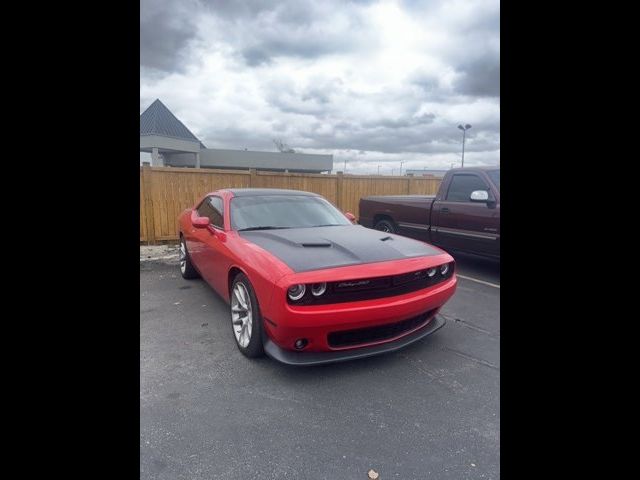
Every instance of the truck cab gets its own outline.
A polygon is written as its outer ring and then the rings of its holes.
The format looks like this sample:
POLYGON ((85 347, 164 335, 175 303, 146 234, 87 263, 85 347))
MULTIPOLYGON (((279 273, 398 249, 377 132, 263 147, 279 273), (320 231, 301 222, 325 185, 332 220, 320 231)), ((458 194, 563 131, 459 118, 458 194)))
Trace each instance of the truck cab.
POLYGON ((431 208, 431 242, 446 249, 459 250, 499 258, 500 254, 500 210, 499 169, 453 169, 447 173, 441 185, 431 208))

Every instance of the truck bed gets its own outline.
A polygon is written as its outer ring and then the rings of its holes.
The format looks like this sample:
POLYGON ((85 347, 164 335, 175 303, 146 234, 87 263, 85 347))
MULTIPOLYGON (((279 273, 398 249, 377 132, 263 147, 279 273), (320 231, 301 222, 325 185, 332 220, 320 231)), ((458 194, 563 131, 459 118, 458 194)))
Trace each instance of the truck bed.
POLYGON ((377 221, 385 217, 392 218, 399 232, 406 234, 417 229, 420 231, 418 235, 421 239, 425 237, 429 229, 431 212, 431 207, 436 195, 395 195, 393 196, 370 196, 362 198, 360 202, 360 214, 359 223, 367 227, 371 228, 375 225, 377 221))

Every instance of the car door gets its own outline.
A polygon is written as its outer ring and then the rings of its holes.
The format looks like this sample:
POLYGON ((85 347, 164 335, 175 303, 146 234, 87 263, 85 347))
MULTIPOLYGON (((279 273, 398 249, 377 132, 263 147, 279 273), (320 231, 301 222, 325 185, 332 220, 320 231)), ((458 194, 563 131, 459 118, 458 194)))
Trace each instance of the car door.
POLYGON ((201 201, 200 204, 191 211, 191 217, 187 229, 183 232, 190 258, 192 263, 199 272, 200 270, 200 261, 204 245, 204 240, 206 237, 203 233, 203 229, 196 228, 191 222, 198 217, 206 217, 205 213, 199 213, 205 211, 207 201, 207 197, 201 201))
POLYGON ((210 228, 200 229, 196 229, 193 234, 196 238, 199 245, 194 261, 203 278, 217 291, 222 294, 226 292, 227 284, 226 271, 224 266, 226 265, 226 247, 224 243, 226 239, 224 221, 224 201, 220 196, 214 195, 206 197, 197 210, 199 216, 208 217, 210 221, 210 228))
POLYGON ((480 172, 461 172, 453 174, 443 199, 434 203, 433 235, 436 243, 446 249, 460 250, 483 255, 499 256, 499 198, 488 182, 480 172), (487 191, 487 201, 471 201, 471 194, 476 191, 487 191))

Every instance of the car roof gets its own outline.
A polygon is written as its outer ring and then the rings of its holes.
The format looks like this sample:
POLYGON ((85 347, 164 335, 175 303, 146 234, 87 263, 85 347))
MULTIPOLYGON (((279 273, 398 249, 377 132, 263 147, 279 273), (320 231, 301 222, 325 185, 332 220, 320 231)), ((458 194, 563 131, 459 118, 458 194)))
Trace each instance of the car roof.
POLYGON ((233 188, 227 190, 237 197, 262 196, 268 195, 311 196, 321 196, 315 193, 297 190, 280 189, 260 188, 233 188))

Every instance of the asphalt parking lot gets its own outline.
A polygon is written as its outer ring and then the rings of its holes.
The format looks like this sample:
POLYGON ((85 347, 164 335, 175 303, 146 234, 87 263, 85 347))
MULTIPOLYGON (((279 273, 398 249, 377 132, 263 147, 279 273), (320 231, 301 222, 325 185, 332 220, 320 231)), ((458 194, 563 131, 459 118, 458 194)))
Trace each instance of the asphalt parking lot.
POLYGON ((181 279, 176 260, 140 263, 140 479, 367 479, 367 471, 374 469, 381 479, 499 479, 500 384, 500 281, 499 264, 474 257, 456 256, 459 278, 457 293, 442 310, 448 324, 433 335, 398 352, 351 362, 307 368, 289 367, 266 358, 251 361, 242 356, 235 346, 226 304, 201 280, 189 281, 181 279))

